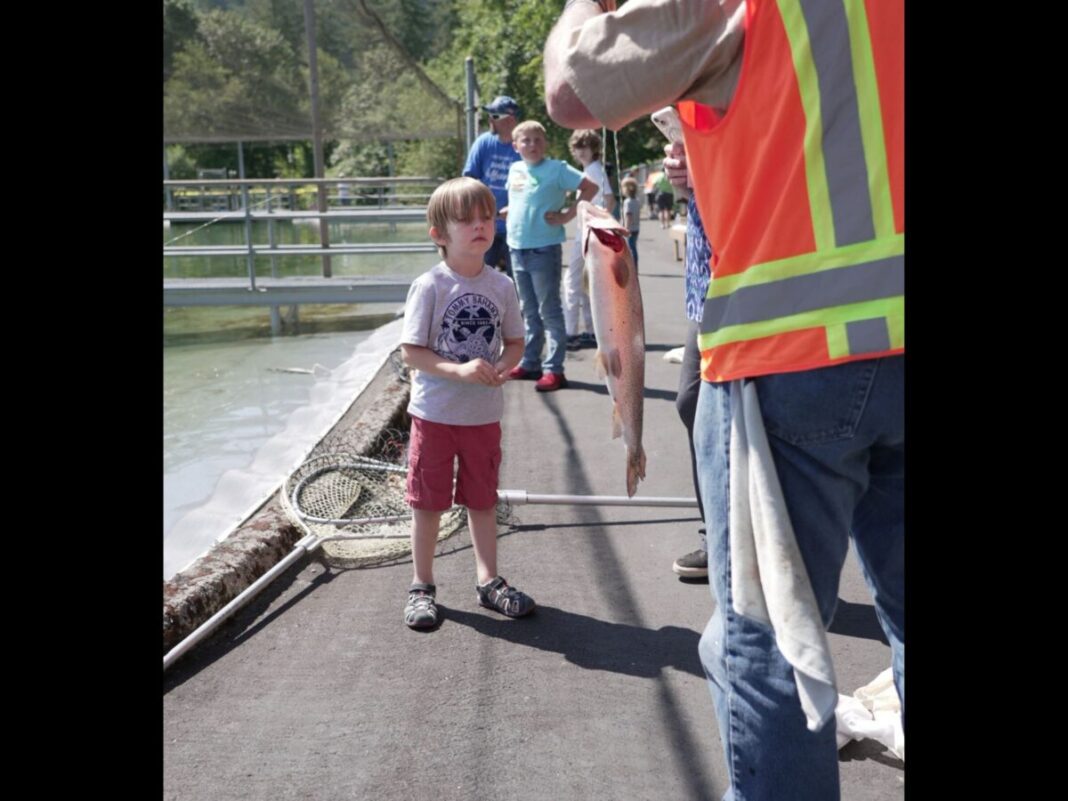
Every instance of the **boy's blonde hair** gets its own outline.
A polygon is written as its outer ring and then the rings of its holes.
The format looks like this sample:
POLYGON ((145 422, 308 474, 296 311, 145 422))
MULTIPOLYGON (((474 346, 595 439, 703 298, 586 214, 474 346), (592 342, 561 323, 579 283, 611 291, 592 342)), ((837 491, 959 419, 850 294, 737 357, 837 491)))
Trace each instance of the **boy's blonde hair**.
MULTIPOLYGON (((483 212, 492 219, 496 217, 496 201, 489 188, 476 179, 468 177, 461 177, 448 180, 435 189, 428 202, 427 211, 427 219, 431 227, 436 229, 441 237, 445 237, 449 222, 468 222, 476 212, 483 212)), ((444 258, 447 254, 445 246, 438 243, 439 254, 444 258)))
POLYGON ((621 186, 623 193, 626 197, 632 198, 637 196, 638 185, 636 179, 632 177, 627 177, 621 182, 621 186))
POLYGON ((593 160, 599 160, 601 156, 601 151, 602 141, 600 136, 594 129, 580 129, 574 131, 569 139, 568 145, 570 150, 587 147, 591 149, 593 160))
POLYGON ((513 129, 512 134, 513 142, 522 135, 529 132, 534 131, 540 132, 543 138, 547 138, 547 134, 545 128, 538 122, 534 120, 528 120, 520 123, 513 129))

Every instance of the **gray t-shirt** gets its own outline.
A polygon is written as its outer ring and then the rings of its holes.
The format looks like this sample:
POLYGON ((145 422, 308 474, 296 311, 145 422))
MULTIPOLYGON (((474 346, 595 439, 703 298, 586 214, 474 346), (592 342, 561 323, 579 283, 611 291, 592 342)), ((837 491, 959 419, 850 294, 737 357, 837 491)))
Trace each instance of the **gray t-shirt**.
POLYGON ((633 227, 628 226, 628 230, 633 233, 640 231, 641 203, 637 198, 628 198, 623 199, 623 221, 625 225, 627 221, 627 215, 631 216, 633 220, 633 227))
MULTIPOLYGON (((443 261, 413 281, 408 295, 401 342, 429 348, 442 358, 461 363, 480 357, 493 364, 501 357, 505 338, 523 338, 524 327, 515 286, 510 278, 487 266, 476 277, 468 278, 453 272, 443 261)), ((500 421, 503 411, 503 388, 468 383, 427 374, 417 370, 412 373, 412 387, 408 413, 423 420, 454 425, 481 425, 500 421)))

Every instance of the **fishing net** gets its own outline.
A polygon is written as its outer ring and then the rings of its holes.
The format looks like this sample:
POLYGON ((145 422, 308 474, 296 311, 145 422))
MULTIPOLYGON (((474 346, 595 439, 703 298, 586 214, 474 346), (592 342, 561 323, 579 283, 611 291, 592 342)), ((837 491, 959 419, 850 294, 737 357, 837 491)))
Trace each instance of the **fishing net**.
MULTIPOLYGON (((358 567, 394 560, 410 553, 411 510, 405 501, 406 468, 398 464, 345 453, 326 453, 311 458, 290 475, 281 489, 281 502, 291 520, 321 542, 322 559, 329 565, 336 567, 358 567)), ((466 522, 465 509, 455 506, 442 515, 438 541, 443 541, 457 532, 466 522)))

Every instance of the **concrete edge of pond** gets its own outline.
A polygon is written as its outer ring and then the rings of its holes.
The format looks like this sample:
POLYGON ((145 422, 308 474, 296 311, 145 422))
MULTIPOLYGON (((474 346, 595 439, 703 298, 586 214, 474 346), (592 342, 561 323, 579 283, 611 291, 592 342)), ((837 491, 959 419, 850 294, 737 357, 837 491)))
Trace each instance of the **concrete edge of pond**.
MULTIPOLYGON (((284 514, 276 492, 233 532, 186 568, 163 583, 163 651, 164 655, 290 553, 303 534, 284 514)), ((383 431, 404 425, 410 388, 406 378, 400 376, 391 359, 387 359, 363 392, 355 399, 342 417, 309 454, 309 458, 326 452, 339 451, 367 456, 373 452, 383 431)))

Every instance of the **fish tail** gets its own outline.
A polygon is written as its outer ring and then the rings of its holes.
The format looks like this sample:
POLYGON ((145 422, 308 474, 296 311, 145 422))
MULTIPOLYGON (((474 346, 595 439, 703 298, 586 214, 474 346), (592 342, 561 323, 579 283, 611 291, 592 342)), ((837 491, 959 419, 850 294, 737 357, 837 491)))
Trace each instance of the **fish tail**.
POLYGON ((638 482, 645 478, 646 462, 646 456, 644 450, 640 444, 635 451, 628 449, 627 468, 627 473, 626 477, 628 497, 633 497, 637 489, 638 482))

